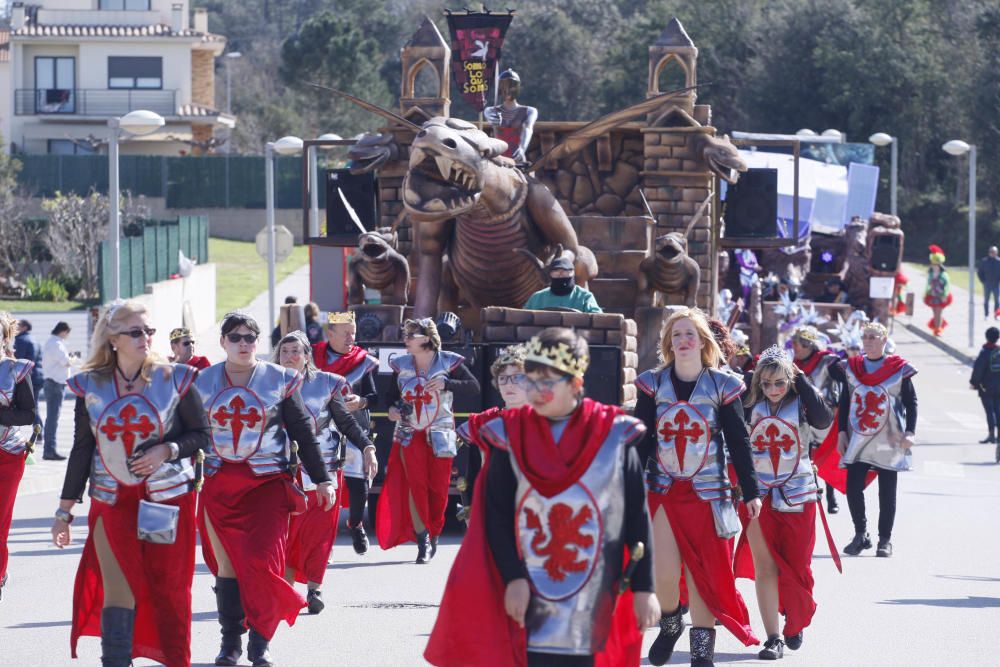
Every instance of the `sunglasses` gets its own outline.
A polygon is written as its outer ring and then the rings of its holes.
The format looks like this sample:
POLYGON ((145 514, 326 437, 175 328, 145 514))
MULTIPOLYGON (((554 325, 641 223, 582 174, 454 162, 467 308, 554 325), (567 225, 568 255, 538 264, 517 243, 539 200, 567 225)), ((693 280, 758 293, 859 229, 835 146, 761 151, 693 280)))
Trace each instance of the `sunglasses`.
POLYGON ((497 376, 497 384, 501 386, 509 384, 514 385, 523 385, 526 379, 526 374, 507 374, 497 376))
POLYGON ((865 340, 873 341, 882 339, 882 335, 870 334, 864 334, 866 335, 862 335, 862 339, 865 340))
POLYGON ((144 327, 142 328, 136 328, 121 332, 118 335, 128 336, 134 339, 144 336, 151 337, 155 335, 157 329, 148 327, 144 327))
POLYGON ((184 347, 190 347, 195 343, 192 341, 181 341, 183 342, 178 342, 177 344, 184 347))
POLYGON ((782 389, 786 388, 788 384, 788 380, 778 380, 774 381, 762 380, 761 382, 761 386, 763 390, 767 391, 773 388, 776 389, 782 389))
POLYGON ((258 334, 244 334, 230 333, 225 335, 229 342, 235 344, 242 341, 248 344, 254 344, 258 339, 258 334))
POLYGON ((424 334, 412 333, 413 332, 404 334, 404 339, 408 340, 421 339, 425 339, 430 337, 424 334))

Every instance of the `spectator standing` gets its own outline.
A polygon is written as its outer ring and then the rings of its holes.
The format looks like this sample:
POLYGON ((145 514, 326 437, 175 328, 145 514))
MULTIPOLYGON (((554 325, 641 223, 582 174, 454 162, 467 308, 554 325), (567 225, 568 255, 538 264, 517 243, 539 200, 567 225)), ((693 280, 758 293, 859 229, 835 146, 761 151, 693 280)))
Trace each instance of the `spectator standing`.
POLYGON ((319 322, 320 314, 320 310, 317 304, 313 302, 309 302, 304 308, 305 326, 305 332, 311 346, 325 341, 325 337, 323 327, 319 322))
POLYGON ((988 428, 988 436, 979 442, 984 443, 997 443, 997 430, 1000 425, 1000 347, 996 344, 1000 338, 1000 330, 996 327, 990 327, 985 332, 986 342, 982 347, 974 364, 970 382, 973 389, 977 390, 986 413, 988 428))
MULTIPOLYGON (((31 361, 34 365, 32 371, 31 379, 34 392, 35 403, 37 407, 40 392, 43 386, 42 357, 41 349, 31 334, 32 326, 30 322, 23 319, 19 321, 19 332, 14 339, 14 354, 16 359, 23 359, 31 361)), ((41 426, 40 410, 36 410, 35 423, 41 426)))
POLYGON ((997 246, 991 246, 988 251, 988 256, 981 259, 977 269, 977 275, 984 287, 984 317, 988 319, 992 311, 995 319, 999 319, 997 312, 1000 308, 1000 259, 997 246), (993 310, 990 309, 990 301, 992 295, 993 301, 993 310))
POLYGON ((65 341, 72 330, 65 321, 59 321, 53 329, 50 337, 44 345, 43 352, 44 395, 46 404, 46 415, 44 431, 44 445, 43 460, 65 460, 66 457, 58 453, 56 440, 59 416, 67 382, 74 359, 65 348, 65 341))

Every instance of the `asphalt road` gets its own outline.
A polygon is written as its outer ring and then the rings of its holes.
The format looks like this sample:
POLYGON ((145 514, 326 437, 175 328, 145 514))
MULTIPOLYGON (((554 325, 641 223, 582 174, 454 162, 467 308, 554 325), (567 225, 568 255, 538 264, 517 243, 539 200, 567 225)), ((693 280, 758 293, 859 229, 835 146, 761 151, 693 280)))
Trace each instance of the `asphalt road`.
MULTIPOLYGON (((921 405, 914 471, 901 476, 893 559, 875 559, 872 550, 857 558, 845 557, 843 575, 837 574, 822 539, 818 539, 814 567, 819 608, 800 651, 786 653, 785 663, 808 665, 1000 665, 1000 544, 995 509, 1000 498, 1000 467, 993 463, 993 446, 976 444, 985 432, 981 406, 967 386, 968 368, 897 327, 898 350, 921 370, 915 381, 921 405)), ((356 557, 345 539, 337 543, 325 586, 327 609, 319 616, 301 615, 294 628, 281 627, 272 645, 274 658, 283 666, 407 666, 424 664, 420 657, 437 610, 443 585, 460 537, 446 536, 434 562, 423 567, 412 564, 415 546, 382 552, 375 546, 366 557, 356 557)), ((50 492, 19 496, 11 536, 10 582, 0 603, 0 666, 73 665, 69 655, 69 621, 73 581, 85 528, 76 529, 76 546, 61 552, 49 545, 48 532, 57 494, 50 492)), ((195 664, 212 664, 218 637, 211 577, 200 560, 194 583, 193 653, 195 664)), ((756 663, 756 651, 745 649, 720 628, 716 663, 756 663)), ((847 543, 853 532, 844 501, 842 513, 829 518, 839 547, 847 543)), ((79 664, 99 664, 99 639, 84 638, 79 664)), ((751 582, 740 582, 756 631, 763 635, 751 582)), ((688 664, 687 637, 680 639, 672 664, 688 664)), ((870 523, 875 524, 875 486, 869 490, 870 523)))

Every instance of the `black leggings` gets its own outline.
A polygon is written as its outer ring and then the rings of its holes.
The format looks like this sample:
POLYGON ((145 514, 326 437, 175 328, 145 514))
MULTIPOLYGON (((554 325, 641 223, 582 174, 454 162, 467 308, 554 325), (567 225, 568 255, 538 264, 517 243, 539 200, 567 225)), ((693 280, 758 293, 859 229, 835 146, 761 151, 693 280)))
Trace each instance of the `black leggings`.
POLYGON ((344 476, 344 482, 349 492, 349 510, 348 527, 356 527, 363 524, 365 508, 368 496, 368 482, 364 479, 344 476))
POLYGON ((538 653, 529 651, 527 655, 528 659, 527 663, 529 667, 591 667, 595 664, 593 655, 568 655, 545 653, 538 653))
POLYGON ((895 517, 898 473, 893 471, 881 469, 862 462, 847 464, 847 497, 849 508, 854 525, 856 533, 864 533, 867 529, 867 524, 864 495, 865 479, 869 470, 874 469, 878 475, 879 514, 878 531, 880 541, 888 541, 891 537, 895 517))
POLYGON ((980 392, 980 398, 986 414, 989 434, 994 436, 998 427, 1000 427, 1000 395, 991 395, 980 392))

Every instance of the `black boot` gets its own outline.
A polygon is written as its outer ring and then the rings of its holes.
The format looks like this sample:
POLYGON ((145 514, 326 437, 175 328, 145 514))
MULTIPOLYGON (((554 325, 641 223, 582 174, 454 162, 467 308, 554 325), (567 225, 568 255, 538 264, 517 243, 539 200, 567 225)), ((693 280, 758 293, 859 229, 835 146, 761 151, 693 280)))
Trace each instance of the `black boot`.
POLYGON ((247 653, 253 667, 273 667, 274 664, 269 653, 269 640, 268 640, 251 628, 249 632, 247 653))
POLYGON ((217 577, 214 589, 216 596, 218 615, 222 639, 219 653, 215 659, 215 666, 234 666, 238 664, 243 652, 242 647, 242 636, 246 631, 244 625, 245 619, 238 584, 236 578, 227 578, 217 577))
POLYGON ((784 639, 786 647, 791 650, 797 650, 801 647, 803 642, 804 632, 800 630, 798 633, 792 636, 785 636, 784 639))
POLYGON ((761 660, 777 660, 783 657, 784 642, 779 635, 771 635, 765 642, 761 651, 759 652, 758 657, 761 660))
POLYGON ((425 564, 429 562, 429 552, 431 548, 431 544, 428 532, 425 530, 416 534, 416 538, 418 549, 418 554, 416 560, 416 564, 425 564))
POLYGON ((673 612, 661 615, 659 622, 660 632, 649 649, 648 656, 650 664, 657 666, 666 664, 671 658, 676 642, 683 632, 684 625, 681 606, 673 612))
POLYGON ((309 589, 307 593, 307 605, 308 613, 312 615, 318 614, 325 608, 325 604, 322 598, 322 592, 318 589, 309 589))
POLYGON ((133 632, 135 615, 134 609, 111 607, 102 609, 101 625, 102 667, 127 667, 131 666, 133 632))
POLYGON ((366 555, 369 547, 369 541, 362 523, 357 526, 350 528, 352 537, 353 547, 357 555, 366 555))
POLYGON ((887 558, 892 556, 893 548, 889 539, 880 539, 877 546, 876 555, 878 557, 887 558))
POLYGON ((692 627, 690 630, 690 647, 691 663, 692 667, 714 667, 714 650, 716 634, 715 629, 692 627))
POLYGON ((437 549, 438 545, 438 536, 430 537, 430 548, 428 561, 429 560, 433 559, 436 554, 437 549))
POLYGON ((992 444, 996 443, 996 438, 992 430, 987 437, 979 441, 980 444, 992 444))
POLYGON ((835 494, 835 490, 832 486, 828 485, 826 487, 827 511, 828 514, 835 514, 839 512, 839 506, 835 494))
POLYGON ((866 533, 856 533, 850 544, 843 549, 844 553, 853 556, 859 555, 862 550, 869 549, 872 547, 872 543, 869 534, 865 532, 866 533))

